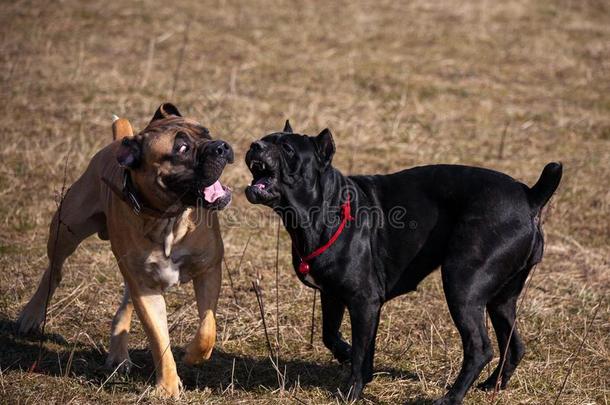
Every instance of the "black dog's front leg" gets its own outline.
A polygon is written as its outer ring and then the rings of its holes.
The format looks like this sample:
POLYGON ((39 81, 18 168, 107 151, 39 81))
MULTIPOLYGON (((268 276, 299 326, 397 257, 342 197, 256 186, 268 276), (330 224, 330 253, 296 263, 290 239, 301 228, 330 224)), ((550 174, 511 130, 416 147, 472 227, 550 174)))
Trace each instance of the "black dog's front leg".
POLYGON ((323 325, 323 343, 331 352, 336 359, 341 363, 348 361, 351 357, 351 347, 343 338, 340 332, 340 328, 346 306, 339 300, 331 296, 327 293, 321 292, 321 298, 323 325))
POLYGON ((366 301, 362 302, 352 303, 348 305, 352 328, 352 369, 347 388, 348 392, 347 399, 351 401, 359 398, 365 385, 372 379, 375 344, 374 343, 379 322, 380 304, 375 302, 366 301))

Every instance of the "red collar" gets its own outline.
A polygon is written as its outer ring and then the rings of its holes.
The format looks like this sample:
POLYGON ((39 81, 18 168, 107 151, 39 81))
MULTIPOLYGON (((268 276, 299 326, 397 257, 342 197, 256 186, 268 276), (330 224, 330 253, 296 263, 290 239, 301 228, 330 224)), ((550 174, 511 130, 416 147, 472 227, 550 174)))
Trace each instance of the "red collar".
POLYGON ((337 230, 332 236, 328 242, 322 246, 318 248, 308 255, 304 256, 304 257, 299 254, 300 262, 298 270, 300 274, 305 275, 309 274, 310 268, 308 262, 323 253, 333 245, 340 235, 344 229, 347 222, 353 219, 351 212, 351 208, 349 196, 347 200, 341 207, 342 220, 337 230))

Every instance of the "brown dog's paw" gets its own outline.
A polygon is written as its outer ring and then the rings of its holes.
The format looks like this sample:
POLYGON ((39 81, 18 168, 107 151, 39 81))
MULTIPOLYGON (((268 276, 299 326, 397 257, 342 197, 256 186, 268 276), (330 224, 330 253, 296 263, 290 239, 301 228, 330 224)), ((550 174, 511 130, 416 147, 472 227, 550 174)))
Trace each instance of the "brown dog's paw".
POLYGON ((105 368, 109 371, 114 373, 115 372, 122 375, 126 375, 130 373, 132 365, 132 363, 128 355, 119 357, 120 356, 113 356, 109 354, 106 360, 105 364, 105 368))
POLYGON ((187 347, 184 355, 182 359, 183 363, 190 366, 196 366, 201 364, 210 358, 213 348, 213 346, 203 350, 200 348, 198 344, 192 343, 187 346, 187 347))
POLYGON ((162 398, 169 398, 178 399, 183 389, 183 385, 180 379, 176 376, 175 381, 158 381, 156 386, 150 395, 157 397, 162 398))
POLYGON ((196 334, 193 339, 186 348, 183 360, 187 365, 198 365, 209 359, 212 353, 216 340, 216 327, 214 313, 210 310, 208 310, 196 334))

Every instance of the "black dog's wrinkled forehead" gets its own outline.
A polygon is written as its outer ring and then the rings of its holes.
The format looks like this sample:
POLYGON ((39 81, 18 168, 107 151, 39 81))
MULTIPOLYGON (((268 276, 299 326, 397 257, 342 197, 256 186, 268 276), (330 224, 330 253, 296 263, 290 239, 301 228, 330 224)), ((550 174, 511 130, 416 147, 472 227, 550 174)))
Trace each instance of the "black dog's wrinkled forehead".
POLYGON ((283 142, 287 142, 293 145, 301 150, 305 150, 302 148, 313 148, 313 145, 311 137, 307 135, 293 133, 283 132, 277 132, 265 136, 260 140, 264 142, 277 145, 283 142))

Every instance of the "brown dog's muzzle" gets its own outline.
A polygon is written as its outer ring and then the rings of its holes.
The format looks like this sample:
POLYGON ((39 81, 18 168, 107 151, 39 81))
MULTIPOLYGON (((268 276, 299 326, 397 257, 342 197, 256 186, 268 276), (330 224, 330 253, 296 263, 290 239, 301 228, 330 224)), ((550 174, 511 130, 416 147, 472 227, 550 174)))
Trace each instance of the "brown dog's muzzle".
POLYGON ((216 140, 206 144, 204 150, 204 154, 205 154, 217 159, 223 159, 229 164, 234 162, 234 153, 232 148, 227 142, 220 140, 216 140))

